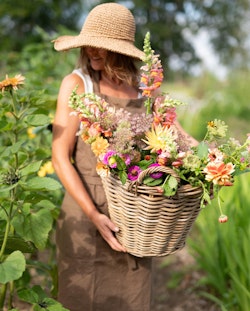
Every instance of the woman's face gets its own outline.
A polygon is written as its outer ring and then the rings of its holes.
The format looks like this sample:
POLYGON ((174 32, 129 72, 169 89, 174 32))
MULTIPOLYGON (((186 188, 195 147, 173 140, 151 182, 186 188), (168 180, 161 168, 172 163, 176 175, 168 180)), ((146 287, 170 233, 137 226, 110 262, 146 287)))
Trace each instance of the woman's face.
POLYGON ((96 48, 90 47, 86 47, 85 49, 88 59, 89 57, 91 67, 95 70, 99 71, 104 69, 104 67, 107 55, 107 50, 103 49, 96 48))

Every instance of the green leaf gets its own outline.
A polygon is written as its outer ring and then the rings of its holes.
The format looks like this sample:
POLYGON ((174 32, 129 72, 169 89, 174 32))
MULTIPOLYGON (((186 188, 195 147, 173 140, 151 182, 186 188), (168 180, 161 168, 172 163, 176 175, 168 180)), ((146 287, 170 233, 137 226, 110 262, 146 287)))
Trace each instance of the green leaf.
POLYGON ((149 186, 157 186, 162 184, 163 183, 163 179, 161 178, 159 178, 155 179, 150 177, 148 179, 147 177, 146 184, 145 182, 145 178, 143 182, 145 184, 149 186))
POLYGON ((34 304, 38 303, 43 300, 46 296, 46 295, 43 289, 38 285, 36 285, 29 289, 25 288, 20 289, 17 293, 19 298, 24 301, 29 303, 34 304))
POLYGON ((208 154, 208 150, 209 148, 207 144, 203 141, 198 145, 197 156, 198 154, 199 158, 206 158, 208 154))
POLYGON ((25 239, 25 240, 32 241, 38 249, 43 249, 46 245, 49 233, 52 229, 53 225, 53 218, 50 211, 44 208, 32 214, 31 213, 22 219, 20 218, 15 218, 13 221, 13 225, 17 233, 25 239))
POLYGON ((51 123, 51 120, 49 116, 41 114, 36 114, 34 115, 30 115, 25 118, 25 121, 28 125, 33 126, 41 126, 46 125, 51 123))
POLYGON ((0 131, 5 131, 7 128, 9 124, 5 117, 2 117, 0 120, 0 131))
MULTIPOLYGON (((34 244, 30 241, 27 241, 22 238, 23 237, 13 236, 9 236, 7 240, 7 242, 5 250, 5 254, 9 254, 17 250, 21 251, 23 253, 34 253, 37 249, 34 244)), ((3 236, 0 236, 0 245, 2 245, 3 241, 3 236)))
POLYGON ((11 281, 19 279, 22 275, 25 270, 25 267, 26 263, 24 255, 19 251, 15 251, 9 255, 1 264, 0 262, 0 283, 5 284, 11 281))
POLYGON ((26 176, 30 174, 34 173, 38 171, 41 165, 42 161, 36 161, 38 162, 31 163, 22 169, 20 170, 21 176, 26 176))
POLYGON ((18 184, 19 183, 15 183, 15 184, 8 186, 4 187, 0 187, 0 193, 3 192, 9 191, 15 188, 18 184))
POLYGON ((126 169, 126 165, 123 159, 122 159, 118 156, 114 156, 117 164, 117 169, 120 171, 124 171, 126 169))
POLYGON ((178 182, 176 178, 174 176, 170 176, 168 180, 169 187, 173 189, 174 190, 176 190, 178 186, 178 182))
POLYGON ((24 288, 26 289, 22 289, 17 292, 19 299, 26 302, 33 304, 38 302, 39 300, 39 298, 36 292, 31 289, 28 289, 24 288))
POLYGON ((127 179, 127 175, 126 171, 122 170, 124 171, 119 171, 118 175, 119 173, 119 177, 123 185, 126 183, 127 179))
POLYGON ((177 190, 178 183, 175 177, 171 176, 169 176, 167 180, 164 184, 163 187, 164 191, 164 195, 168 196, 172 196, 175 195, 175 194, 177 190))
POLYGON ((143 184, 147 185, 151 182, 154 181, 154 178, 150 177, 151 176, 146 176, 143 180, 143 184))
POLYGON ((62 188, 61 184, 56 180, 52 178, 48 177, 35 177, 30 179, 26 182, 27 183, 22 184, 22 187, 27 190, 34 191, 32 190, 50 191, 57 190, 62 188))

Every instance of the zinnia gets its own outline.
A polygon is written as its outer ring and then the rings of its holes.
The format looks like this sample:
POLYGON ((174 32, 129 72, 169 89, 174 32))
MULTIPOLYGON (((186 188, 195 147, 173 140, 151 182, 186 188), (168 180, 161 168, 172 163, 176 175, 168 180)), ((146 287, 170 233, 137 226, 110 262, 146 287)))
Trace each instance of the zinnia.
POLYGON ((223 162, 217 163, 219 162, 210 162, 204 169, 204 173, 206 174, 205 179, 210 182, 211 181, 215 184, 217 184, 223 186, 227 186, 232 185, 231 179, 231 175, 234 171, 234 166, 231 162, 226 164, 223 162))

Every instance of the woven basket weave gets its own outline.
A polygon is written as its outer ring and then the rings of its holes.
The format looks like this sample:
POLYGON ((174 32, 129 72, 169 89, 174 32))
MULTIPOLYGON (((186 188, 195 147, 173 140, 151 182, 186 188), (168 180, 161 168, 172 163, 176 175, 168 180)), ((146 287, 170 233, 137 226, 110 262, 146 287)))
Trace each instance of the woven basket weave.
POLYGON ((171 168, 161 166, 149 168, 141 172, 136 183, 127 182, 124 186, 118 179, 111 175, 102 178, 102 180, 108 203, 110 218, 120 229, 116 236, 119 242, 127 249, 128 253, 138 257, 150 257, 165 256, 173 253, 183 248, 188 234, 200 211, 200 204, 202 193, 202 188, 198 187, 192 187, 188 184, 179 186, 177 192, 174 196, 168 197, 158 192, 156 187, 146 186, 142 184, 143 179, 149 174, 157 172, 162 172, 174 176, 179 182, 180 180, 177 174, 171 168))

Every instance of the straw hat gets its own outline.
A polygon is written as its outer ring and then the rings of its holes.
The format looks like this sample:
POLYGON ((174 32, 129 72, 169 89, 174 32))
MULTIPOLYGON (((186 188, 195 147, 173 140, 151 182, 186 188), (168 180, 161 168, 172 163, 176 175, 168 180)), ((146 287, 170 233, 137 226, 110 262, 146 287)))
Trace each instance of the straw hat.
POLYGON ((139 59, 143 59, 144 55, 142 51, 135 47, 134 43, 135 39, 135 21, 131 12, 122 5, 115 3, 105 3, 96 6, 89 14, 86 19, 81 31, 79 35, 75 36, 62 36, 53 41, 56 50, 60 51, 87 46, 106 49, 110 51, 119 53, 139 59))

